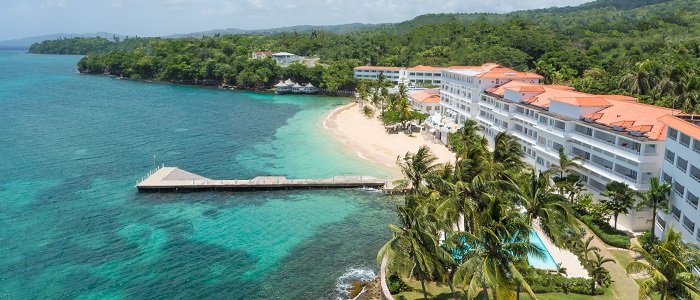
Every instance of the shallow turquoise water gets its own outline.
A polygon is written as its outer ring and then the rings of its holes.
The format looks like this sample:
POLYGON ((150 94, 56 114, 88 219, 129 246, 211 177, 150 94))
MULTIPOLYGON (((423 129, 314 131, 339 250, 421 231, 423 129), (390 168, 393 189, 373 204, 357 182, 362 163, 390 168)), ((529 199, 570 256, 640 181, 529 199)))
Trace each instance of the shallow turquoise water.
POLYGON ((530 233, 530 242, 535 245, 544 250, 545 254, 544 258, 535 257, 535 256, 528 254, 528 263, 532 266, 539 269, 550 270, 558 270, 558 265, 546 248, 543 243, 540 237, 536 231, 532 230, 530 233))
POLYGON ((175 298, 260 299, 312 299, 337 297, 338 278, 376 268, 375 253, 390 234, 385 224, 392 222, 394 202, 371 192, 348 190, 243 193, 138 194, 132 185, 153 166, 153 161, 179 167, 212 178, 247 178, 259 175, 283 175, 293 178, 363 175, 386 176, 383 172, 347 155, 317 127, 328 110, 344 102, 338 98, 275 95, 134 82, 77 74, 74 66, 79 57, 27 55, 16 51, 0 51, 0 256, 0 299, 171 299, 175 298))

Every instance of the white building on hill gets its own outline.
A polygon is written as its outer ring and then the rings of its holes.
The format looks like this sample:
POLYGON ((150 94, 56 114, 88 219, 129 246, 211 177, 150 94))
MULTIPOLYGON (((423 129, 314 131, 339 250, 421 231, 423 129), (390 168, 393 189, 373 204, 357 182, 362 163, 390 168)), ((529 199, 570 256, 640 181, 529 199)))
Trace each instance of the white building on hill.
POLYGON ((441 82, 442 68, 428 66, 419 65, 411 68, 372 66, 362 66, 354 68, 354 77, 358 79, 377 80, 380 74, 383 74, 386 80, 396 84, 400 83, 409 86, 434 86, 439 87, 441 82))
POLYGON ((667 130, 662 171, 660 178, 672 185, 670 196, 670 214, 659 212, 654 228, 657 233, 661 234, 670 228, 681 233, 685 242, 700 242, 700 212, 698 208, 700 192, 700 118, 680 115, 672 116, 668 115, 659 119, 668 126, 667 130))
POLYGON ((303 57, 300 56, 292 53, 284 52, 283 52, 272 53, 271 58, 277 62, 277 64, 285 66, 298 61, 303 60, 303 57))

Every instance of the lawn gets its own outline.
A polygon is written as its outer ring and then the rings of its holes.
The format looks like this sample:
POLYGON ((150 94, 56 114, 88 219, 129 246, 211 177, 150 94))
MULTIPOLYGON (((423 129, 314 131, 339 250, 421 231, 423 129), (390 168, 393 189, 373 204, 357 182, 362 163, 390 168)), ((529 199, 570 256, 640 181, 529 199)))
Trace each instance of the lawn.
POLYGON ((619 265, 623 267, 621 268, 626 268, 629 264, 635 260, 629 253, 629 252, 625 250, 621 250, 609 249, 610 252, 619 265))
MULTIPOLYGON (((576 294, 553 293, 537 294, 537 300, 558 300, 562 299, 573 300, 610 300, 615 299, 612 292, 609 288, 604 295, 596 296, 592 296, 576 294)), ((452 295, 448 286, 439 286, 433 283, 426 283, 426 285, 430 299, 443 300, 452 299, 452 295)), ((407 300, 418 300, 423 298, 419 281, 409 280, 405 280, 406 282, 415 291, 403 292, 394 296, 396 300, 403 299, 399 297, 402 296, 407 300)), ((525 293, 521 293, 521 300, 530 300, 531 298, 525 293)), ((458 297, 461 299, 466 299, 465 295, 461 292, 457 290, 458 297)), ((484 299, 481 295, 476 299, 484 299)))

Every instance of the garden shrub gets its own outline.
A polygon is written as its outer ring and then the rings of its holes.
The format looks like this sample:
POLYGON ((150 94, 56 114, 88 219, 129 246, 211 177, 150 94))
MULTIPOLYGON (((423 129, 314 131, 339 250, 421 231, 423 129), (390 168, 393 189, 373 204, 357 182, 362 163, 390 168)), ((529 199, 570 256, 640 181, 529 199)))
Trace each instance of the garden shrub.
POLYGON ((585 224, 602 240, 607 244, 611 246, 621 248, 628 249, 630 246, 630 239, 625 232, 614 228, 606 222, 597 219, 593 216, 587 215, 580 216, 580 220, 585 224))
POLYGON ((393 274, 388 277, 387 281, 387 285, 391 294, 396 294, 400 293, 404 291, 410 291, 411 289, 398 275, 394 274, 393 274))

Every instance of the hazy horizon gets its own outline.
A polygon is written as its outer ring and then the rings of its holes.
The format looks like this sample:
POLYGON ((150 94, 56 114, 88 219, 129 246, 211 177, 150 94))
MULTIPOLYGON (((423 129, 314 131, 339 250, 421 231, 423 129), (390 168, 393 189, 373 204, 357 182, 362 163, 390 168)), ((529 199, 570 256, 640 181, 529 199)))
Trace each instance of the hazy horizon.
POLYGON ((527 2, 508 0, 485 0, 479 5, 466 6, 458 0, 404 0, 357 0, 350 5, 339 0, 286 1, 276 0, 154 0, 149 2, 132 0, 28 0, 17 3, 8 3, 0 13, 0 40, 8 40, 59 33, 76 34, 99 32, 106 32, 134 36, 161 36, 230 28, 249 30, 305 25, 335 25, 353 23, 388 23, 404 21, 427 13, 464 13, 485 12, 504 13, 519 10, 579 5, 592 0, 532 0, 527 2))

